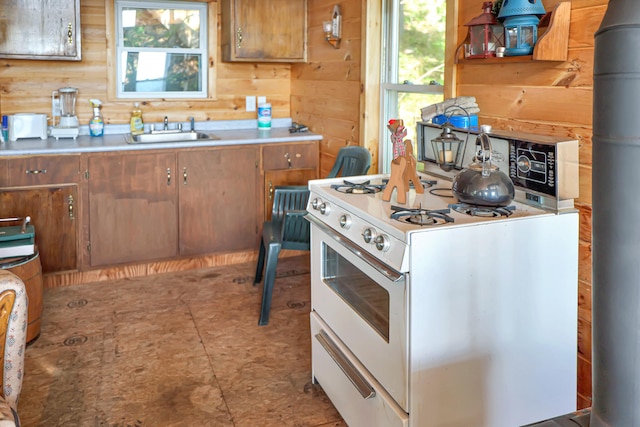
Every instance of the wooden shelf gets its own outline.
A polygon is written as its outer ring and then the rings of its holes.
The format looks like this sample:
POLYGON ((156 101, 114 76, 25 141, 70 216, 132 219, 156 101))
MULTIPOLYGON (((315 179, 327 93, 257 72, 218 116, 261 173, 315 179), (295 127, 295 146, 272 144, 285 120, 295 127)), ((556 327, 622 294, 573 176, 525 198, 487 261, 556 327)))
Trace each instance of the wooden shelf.
POLYGON ((540 35, 537 41, 532 55, 501 57, 503 58, 494 57, 490 58, 472 59, 465 58, 457 60, 457 63, 478 64, 518 63, 534 61, 566 61, 568 56, 568 48, 571 5, 570 1, 562 1, 555 6, 552 11, 548 12, 541 20, 538 29, 540 35))

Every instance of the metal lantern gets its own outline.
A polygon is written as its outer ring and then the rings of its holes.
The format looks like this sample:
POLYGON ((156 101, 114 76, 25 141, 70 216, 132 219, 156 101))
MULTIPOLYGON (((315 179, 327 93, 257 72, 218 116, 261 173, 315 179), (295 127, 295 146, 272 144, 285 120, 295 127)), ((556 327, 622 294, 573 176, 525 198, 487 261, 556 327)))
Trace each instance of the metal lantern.
POLYGON ((469 51, 464 55, 468 58, 487 58, 496 56, 496 48, 504 45, 504 31, 502 26, 491 12, 493 5, 492 1, 487 1, 482 4, 483 13, 465 24, 469 29, 469 51))
POLYGON ((460 152, 464 141, 458 138, 453 132, 453 126, 448 121, 442 125, 442 131, 439 136, 431 140, 435 159, 437 164, 445 171, 449 171, 457 165, 460 152))
POLYGON ((540 19, 546 12, 542 4, 541 0, 504 0, 498 16, 499 19, 504 19, 503 23, 505 31, 505 55, 510 56, 514 56, 529 55, 533 53, 534 46, 537 41, 538 26, 540 19))

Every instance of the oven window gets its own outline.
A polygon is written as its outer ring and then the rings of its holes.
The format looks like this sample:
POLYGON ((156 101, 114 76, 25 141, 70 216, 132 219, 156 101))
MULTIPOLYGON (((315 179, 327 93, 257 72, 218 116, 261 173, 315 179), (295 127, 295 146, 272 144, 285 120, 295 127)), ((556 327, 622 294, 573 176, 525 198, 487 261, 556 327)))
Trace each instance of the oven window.
POLYGON ((327 245, 323 243, 323 281, 335 292, 388 342, 389 338, 389 314, 390 310, 389 293, 381 286, 359 269, 327 245))

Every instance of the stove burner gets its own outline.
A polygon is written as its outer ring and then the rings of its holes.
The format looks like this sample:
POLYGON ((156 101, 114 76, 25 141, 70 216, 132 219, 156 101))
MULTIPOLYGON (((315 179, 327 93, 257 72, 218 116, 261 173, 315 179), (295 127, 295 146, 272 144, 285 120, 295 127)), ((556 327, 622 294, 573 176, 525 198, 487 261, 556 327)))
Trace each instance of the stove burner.
POLYGON ((422 226, 436 225, 454 222, 454 219, 447 215, 450 211, 450 209, 429 210, 420 208, 407 208, 395 206, 391 206, 392 213, 391 218, 399 221, 422 226))
MULTIPOLYGON (((421 179, 420 181, 423 186, 423 188, 431 188, 432 186, 437 184, 437 180, 431 180, 421 179)), ((390 180, 386 178, 382 180, 383 183, 382 187, 385 188, 388 182, 390 180)), ((414 188, 414 185, 412 181, 410 181, 409 186, 410 188, 414 188)))
POLYGON ((472 216, 485 217, 500 217, 502 216, 507 217, 511 216, 511 215, 516 208, 513 205, 504 207, 494 207, 473 205, 461 203, 459 204, 450 204, 449 207, 455 211, 464 214, 472 216))
POLYGON ((440 197, 454 198, 451 188, 444 188, 440 187, 442 188, 433 188, 428 192, 433 195, 440 197))
POLYGON ((342 193, 353 194, 372 194, 381 191, 384 186, 371 184, 369 180, 365 181, 361 183, 354 183, 344 180, 342 184, 334 184, 330 187, 342 193))

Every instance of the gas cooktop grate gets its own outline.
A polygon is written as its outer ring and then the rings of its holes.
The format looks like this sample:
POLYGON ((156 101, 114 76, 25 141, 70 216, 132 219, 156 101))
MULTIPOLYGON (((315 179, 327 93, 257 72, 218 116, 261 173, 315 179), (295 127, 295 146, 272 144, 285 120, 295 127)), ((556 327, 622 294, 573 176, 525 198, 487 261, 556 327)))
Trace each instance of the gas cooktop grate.
POLYGON ((416 208, 407 208, 392 205, 391 209, 393 212, 390 217, 395 220, 411 224, 423 226, 438 225, 448 223, 453 223, 454 219, 447 214, 451 213, 450 209, 444 209, 432 210, 424 209, 420 207, 416 208))
POLYGON ((379 192, 384 188, 384 185, 379 185, 371 184, 369 180, 365 181, 361 183, 355 183, 345 180, 344 179, 343 184, 334 184, 330 187, 342 193, 353 194, 371 194, 379 192))
POLYGON ((511 216, 513 212, 516 209, 514 205, 503 207, 495 207, 475 205, 468 204, 462 203, 457 204, 450 204, 449 207, 455 211, 464 214, 472 216, 485 217, 507 217, 511 216))

